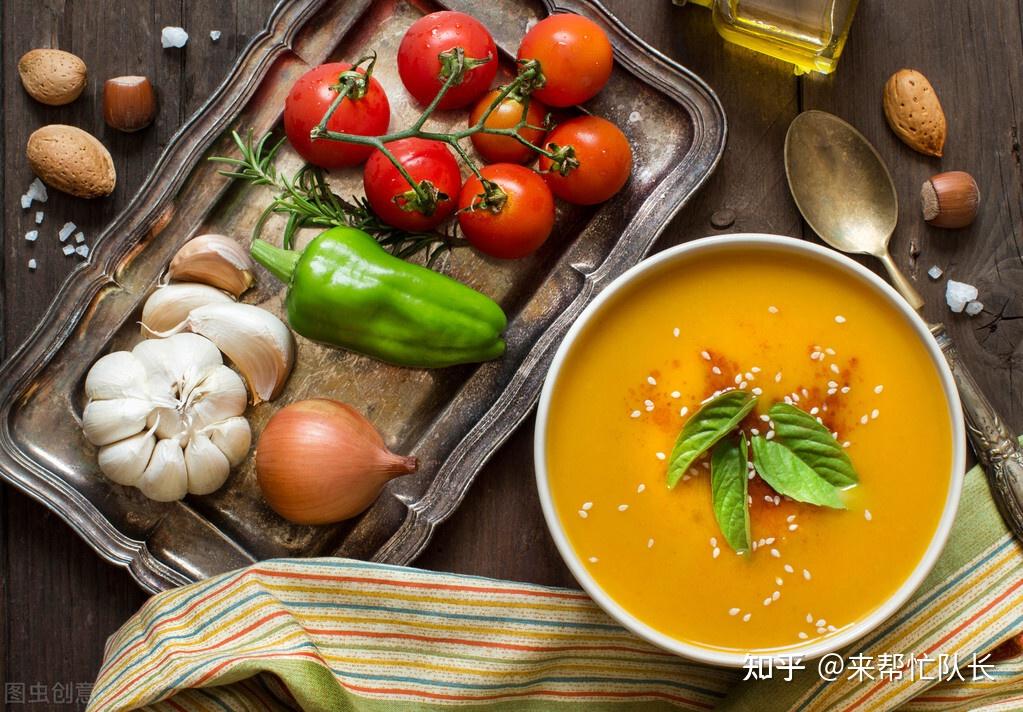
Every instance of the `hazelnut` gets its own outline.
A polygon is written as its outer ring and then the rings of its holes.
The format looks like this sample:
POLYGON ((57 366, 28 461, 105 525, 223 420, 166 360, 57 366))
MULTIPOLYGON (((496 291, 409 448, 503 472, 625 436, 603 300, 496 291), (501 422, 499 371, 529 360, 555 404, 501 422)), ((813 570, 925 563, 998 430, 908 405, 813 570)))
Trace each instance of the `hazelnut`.
POLYGON ((923 183, 921 190, 922 207, 924 219, 930 224, 936 227, 953 229, 966 227, 972 223, 977 215, 980 197, 979 189, 972 175, 962 171, 951 171, 935 175, 923 183))
POLYGON ((116 129, 126 132, 138 131, 151 123, 156 113, 156 102, 154 90, 148 78, 143 76, 123 76, 107 80, 104 85, 103 104, 104 118, 107 124, 116 129))

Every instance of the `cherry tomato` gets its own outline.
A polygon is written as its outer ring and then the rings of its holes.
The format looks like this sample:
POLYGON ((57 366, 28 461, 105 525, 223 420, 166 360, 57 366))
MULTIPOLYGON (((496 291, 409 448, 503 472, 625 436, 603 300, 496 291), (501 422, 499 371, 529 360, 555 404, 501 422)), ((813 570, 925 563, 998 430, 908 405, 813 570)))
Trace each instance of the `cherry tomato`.
POLYGON ((539 22, 526 33, 519 47, 518 59, 536 59, 546 80, 544 86, 534 91, 533 95, 550 106, 565 107, 583 102, 595 96, 605 85, 611 73, 613 62, 611 44, 605 32, 593 21, 575 14, 554 14, 539 22))
POLYGON ((432 101, 447 79, 439 54, 461 46, 467 59, 490 58, 486 63, 467 70, 460 83, 450 88, 438 105, 439 109, 451 109, 467 106, 488 90, 497 73, 498 57, 495 43, 486 27, 476 19, 466 14, 453 11, 441 11, 426 15, 414 23, 405 34, 399 48, 397 61, 400 77, 406 88, 419 103, 426 105, 432 101))
MULTIPOLYGON (((471 136, 472 143, 479 154, 487 162, 529 163, 537 154, 529 148, 510 136, 476 133, 471 136)), ((515 127, 522 118, 524 106, 518 99, 506 97, 489 115, 484 125, 488 128, 502 129, 515 127)), ((542 126, 548 110, 540 101, 530 98, 525 117, 526 123, 532 126, 542 126)), ((499 95, 500 91, 494 90, 482 97, 471 112, 468 122, 469 127, 475 125, 499 95)), ((524 127, 518 130, 518 134, 535 145, 542 145, 545 130, 524 127)))
POLYGON ((482 167, 481 172, 485 179, 497 185, 506 194, 506 200, 498 212, 480 203, 483 186, 477 176, 471 175, 462 189, 459 201, 459 224, 465 236, 475 248, 490 256, 505 259, 519 258, 530 254, 546 241, 552 229, 555 215, 553 196, 544 181, 536 172, 517 164, 500 163, 482 167))
POLYGON ((389 159, 381 151, 374 151, 365 165, 363 177, 366 196, 373 210, 387 224, 409 231, 428 230, 438 225, 455 210, 457 197, 461 186, 461 177, 458 164, 448 147, 442 142, 412 137, 388 143, 387 147, 415 181, 428 181, 439 193, 429 215, 418 204, 408 182, 389 159))
MULTIPOLYGON (((286 98, 284 116, 284 125, 289 142, 306 161, 322 168, 331 169, 357 165, 363 162, 374 149, 370 146, 344 143, 322 138, 313 141, 309 132, 319 123, 338 93, 331 87, 337 84, 341 73, 351 69, 351 64, 339 62, 320 65, 310 70, 297 80, 286 98)), ((386 134, 389 125, 390 109, 386 94, 377 80, 371 77, 365 95, 354 100, 346 97, 337 108, 327 125, 330 130, 347 133, 371 136, 386 134)))
POLYGON ((572 146, 578 165, 565 175, 556 170, 552 170, 552 160, 541 155, 539 167, 553 193, 560 198, 574 204, 589 205, 605 201, 619 191, 630 177, 632 163, 632 152, 629 142, 618 127, 603 118, 592 116, 582 116, 567 121, 557 126, 547 135, 547 151, 572 146))

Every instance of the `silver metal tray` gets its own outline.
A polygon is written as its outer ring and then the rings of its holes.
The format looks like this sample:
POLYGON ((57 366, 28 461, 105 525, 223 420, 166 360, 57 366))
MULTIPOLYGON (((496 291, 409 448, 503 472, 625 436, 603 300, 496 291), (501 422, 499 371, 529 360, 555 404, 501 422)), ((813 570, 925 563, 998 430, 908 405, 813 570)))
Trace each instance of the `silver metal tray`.
MULTIPOLYGON (((536 401, 548 364, 567 328, 601 288, 644 256, 670 219, 714 169, 725 144, 725 116, 714 94, 700 79, 643 43, 593 0, 494 0, 485 3, 449 0, 434 5, 404 0, 283 0, 214 95, 175 136, 135 198, 97 241, 91 259, 74 270, 31 337, 0 369, 0 475, 56 512, 107 560, 127 567, 144 588, 155 591, 272 557, 336 555, 407 564, 423 550, 436 526, 453 512, 487 459, 524 419, 536 401), (496 362, 434 371, 404 370, 299 338, 297 365, 281 398, 248 410, 255 434, 281 405, 312 396, 334 397, 358 407, 380 428, 393 451, 416 454, 423 464, 419 474, 394 480, 377 503, 358 519, 329 527, 301 527, 284 522, 261 502, 250 457, 217 493, 169 504, 150 502, 135 490, 114 485, 97 472, 94 449, 79 431, 84 375, 97 356, 131 346, 141 338, 136 324, 141 303, 159 280, 173 254, 191 235, 219 231, 245 242, 268 197, 264 189, 230 183, 207 158, 231 152, 229 130, 264 132, 277 127, 287 88, 307 67, 336 58, 354 59, 373 47, 381 56, 376 75, 388 90, 394 127, 417 114, 390 61, 406 27, 418 16, 439 7, 465 10, 479 17, 492 31, 508 66, 525 28, 547 13, 565 11, 587 15, 605 27, 615 48, 616 67, 608 86, 586 109, 615 121, 628 135, 636 153, 633 177, 619 196, 596 208, 560 208, 553 238, 532 258, 507 262, 490 261, 466 249, 453 252, 441 269, 497 299, 510 317, 507 354, 496 362)), ((281 314, 282 286, 263 272, 245 299, 281 314)), ((357 193, 362 180, 354 172, 331 177, 340 194, 357 193)), ((286 149, 279 163, 297 168, 300 160, 286 149)), ((464 121, 464 115, 438 116, 441 125, 464 121)))

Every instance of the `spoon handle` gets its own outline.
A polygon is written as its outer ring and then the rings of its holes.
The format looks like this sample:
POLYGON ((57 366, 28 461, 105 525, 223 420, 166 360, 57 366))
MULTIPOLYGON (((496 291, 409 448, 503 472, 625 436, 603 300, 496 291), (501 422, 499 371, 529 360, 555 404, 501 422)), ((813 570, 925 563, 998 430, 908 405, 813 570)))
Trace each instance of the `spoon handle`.
POLYGON ((1016 437, 1010 432, 963 363, 943 324, 933 324, 930 329, 947 360, 959 391, 966 421, 968 435, 977 458, 988 474, 995 499, 1003 518, 1018 539, 1023 540, 1023 455, 1016 437))
POLYGON ((915 310, 920 310, 924 303, 924 300, 912 283, 898 267, 889 253, 887 251, 879 256, 886 269, 893 285, 900 294, 910 305, 915 310))

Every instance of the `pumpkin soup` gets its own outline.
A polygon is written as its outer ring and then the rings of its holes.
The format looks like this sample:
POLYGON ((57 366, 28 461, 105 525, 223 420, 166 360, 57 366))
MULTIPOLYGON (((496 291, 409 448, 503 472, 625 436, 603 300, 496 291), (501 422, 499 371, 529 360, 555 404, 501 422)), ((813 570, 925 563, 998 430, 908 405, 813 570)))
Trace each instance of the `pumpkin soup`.
POLYGON ((945 505, 953 456, 952 427, 937 368, 903 315, 882 296, 836 266, 765 247, 697 253, 654 270, 615 294, 578 336, 563 361, 548 409, 546 459, 550 492, 567 539, 598 585, 633 616, 666 635, 702 647, 722 651, 782 650, 837 633, 875 611, 909 578, 930 544, 945 505))

